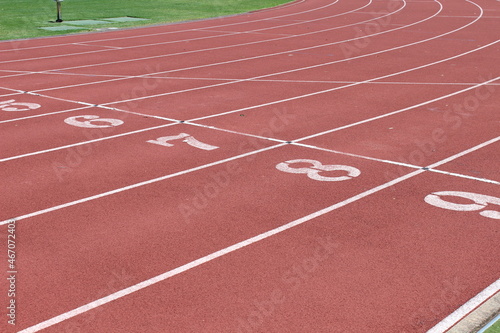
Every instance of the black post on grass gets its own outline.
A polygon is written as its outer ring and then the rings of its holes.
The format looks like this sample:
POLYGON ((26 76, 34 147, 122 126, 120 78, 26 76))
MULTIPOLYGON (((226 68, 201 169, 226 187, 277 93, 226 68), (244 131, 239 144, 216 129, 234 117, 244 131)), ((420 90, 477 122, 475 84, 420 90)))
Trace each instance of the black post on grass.
POLYGON ((64 0, 53 0, 56 2, 57 8, 57 17, 56 22, 63 22, 62 17, 62 13, 61 9, 62 5, 61 2, 64 0))

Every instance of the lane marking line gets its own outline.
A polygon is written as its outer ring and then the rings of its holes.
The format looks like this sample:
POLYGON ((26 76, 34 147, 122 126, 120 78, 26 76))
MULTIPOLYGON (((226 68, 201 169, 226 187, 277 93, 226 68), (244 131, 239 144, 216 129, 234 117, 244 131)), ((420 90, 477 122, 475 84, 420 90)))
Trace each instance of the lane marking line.
MULTIPOLYGON (((207 36, 199 37, 188 39, 154 43, 135 45, 127 47, 123 47, 117 50, 126 50, 134 48, 141 48, 149 46, 165 45, 168 44, 189 42, 197 40, 203 40, 242 34, 290 26, 303 24, 313 22, 319 20, 323 20, 347 14, 368 6, 374 0, 369 0, 368 4, 345 13, 336 14, 332 16, 322 17, 302 22, 286 24, 268 28, 262 28, 253 30, 249 30, 241 32, 225 32, 221 35, 207 36)), ((111 51, 115 51, 118 49, 107 49, 105 50, 99 50, 71 53, 40 57, 19 59, 0 61, 0 64, 18 62, 36 60, 57 58, 70 56, 106 52, 111 51)), ((335 0, 335 1, 320 8, 325 8, 337 4, 339 0, 335 0)), ((191 29, 188 31, 201 31, 196 29, 191 29)), ((244 21, 243 24, 247 24, 244 21)), ((86 43, 91 43, 91 41, 86 43)))
POLYGON ((301 138, 293 141, 294 142, 298 142, 331 133, 355 126, 373 121, 384 118, 401 113, 438 101, 457 95, 461 94, 470 90, 478 89, 478 87, 486 85, 491 82, 497 81, 500 77, 500 76, 492 79, 476 85, 471 87, 456 91, 452 93, 429 100, 415 105, 384 114, 353 123, 318 133, 301 138))
POLYGON ((18 332, 21 333, 33 333, 49 327, 98 307, 133 293, 201 265, 240 249, 302 224, 323 215, 389 187, 406 179, 426 171, 418 170, 407 175, 364 192, 323 209, 288 223, 284 225, 220 250, 154 277, 126 288, 67 312, 35 325, 18 332))
POLYGON ((457 323, 469 313, 480 305, 486 300, 492 296, 500 290, 500 279, 499 279, 493 283, 468 301, 452 313, 445 318, 431 329, 426 332, 429 333, 441 333, 445 332, 457 323))
POLYGON ((109 191, 70 202, 34 212, 6 220, 0 222, 0 226, 7 224, 14 220, 18 221, 26 219, 72 206, 82 203, 94 200, 132 189, 140 187, 157 182, 203 169, 213 166, 259 153, 286 145, 287 144, 279 144, 272 146, 246 153, 213 162, 203 165, 184 170, 174 173, 149 180, 137 183, 109 191))
MULTIPOLYGON (((155 284, 230 253, 258 242, 304 223, 369 196, 373 194, 425 172, 425 170, 420 169, 398 178, 378 186, 335 204, 293 221, 286 224, 230 246, 168 271, 164 273, 121 290, 72 310, 52 318, 20 331, 19 333, 34 333, 86 312, 155 284)), ((438 166, 451 159, 460 157, 468 153, 481 148, 491 143, 498 141, 500 137, 495 138, 497 139, 485 142, 433 165, 438 166)), ((266 148, 266 150, 273 149, 281 145, 266 148)), ((500 289, 500 284, 491 289, 500 289)), ((479 295, 475 298, 485 298, 479 295)), ((5 224, 11 220, 0 223, 5 224)), ((435 333, 430 331, 427 333, 435 333)))
MULTIPOLYGON (((195 29, 186 29, 184 30, 177 30, 173 31, 140 35, 134 35, 126 37, 121 37, 104 39, 90 40, 83 42, 86 43, 90 43, 108 41, 112 41, 128 39, 139 38, 179 33, 192 31, 195 29)), ((74 44, 72 42, 46 45, 31 47, 11 49, 0 50, 0 52, 9 52, 32 49, 57 47, 74 44)), ((213 27, 222 27, 263 21, 275 19, 272 16, 271 18, 267 18, 250 21, 245 21, 227 24, 212 26, 213 27)), ((332 4, 321 7, 315 8, 300 12, 278 16, 275 16, 275 18, 298 15, 313 11, 319 10, 329 6, 332 4)), ((250 12, 221 17, 217 17, 199 20, 200 21, 205 21, 229 18, 242 15, 241 16, 249 14, 250 12)), ((306 2, 302 0, 300 1, 295 1, 287 5, 278 6, 265 9, 268 10, 279 9, 306 2)), ((179 25, 185 23, 191 23, 196 21, 189 22, 176 22, 169 24, 163 24, 160 26, 168 26, 179 25)), ((138 30, 142 29, 149 30, 154 30, 150 28, 157 28, 158 26, 153 27, 140 27, 130 30, 138 30)), ((57 36, 53 37, 44 37, 48 39, 52 38, 57 39, 66 36, 57 36)), ((13 41, 0 41, 0 43, 10 43, 13 41)))
POLYGON ((84 141, 76 143, 38 151, 9 157, 0 159, 0 162, 5 162, 26 157, 28 157, 50 152, 61 150, 74 147, 92 143, 121 137, 135 134, 153 130, 167 127, 179 124, 177 123, 170 123, 167 124, 146 128, 124 133, 122 133, 101 138, 92 140, 84 141))

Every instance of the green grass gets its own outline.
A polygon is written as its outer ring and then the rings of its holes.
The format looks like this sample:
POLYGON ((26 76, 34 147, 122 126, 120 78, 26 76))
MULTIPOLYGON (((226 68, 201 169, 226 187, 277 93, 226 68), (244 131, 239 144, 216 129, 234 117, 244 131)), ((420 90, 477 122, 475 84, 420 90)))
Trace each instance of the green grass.
POLYGON ((495 324, 485 331, 485 333, 500 333, 500 320, 498 320, 495 324))
MULTIPOLYGON (((275 6, 292 0, 146 0, 65 0, 62 4, 62 18, 66 21, 72 20, 97 19, 131 16, 149 19, 148 21, 130 23, 115 23, 98 26, 87 26, 85 30, 79 30, 79 32, 90 31, 100 28, 113 27, 119 28, 172 22, 205 18, 235 14, 275 6)), ((56 2, 49 0, 0 0, 0 40, 38 37, 72 33, 76 32, 52 32, 37 29, 41 27, 55 26, 62 23, 50 23, 56 19, 56 2)))

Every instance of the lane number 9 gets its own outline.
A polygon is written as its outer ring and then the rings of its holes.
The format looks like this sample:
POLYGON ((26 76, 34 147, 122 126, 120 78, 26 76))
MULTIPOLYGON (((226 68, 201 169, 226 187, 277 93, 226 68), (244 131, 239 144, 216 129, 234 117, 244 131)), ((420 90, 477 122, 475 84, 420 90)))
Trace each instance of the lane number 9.
POLYGON ((478 213, 485 217, 500 220, 500 198, 486 195, 467 192, 455 191, 441 191, 439 192, 435 192, 426 196, 424 200, 429 204, 440 208, 457 211, 482 211, 478 213), (446 197, 447 196, 471 200, 473 203, 465 204, 460 204, 447 201, 441 197, 446 197), (498 207, 492 207, 489 205, 498 205, 498 207), (488 207, 493 209, 485 209, 488 207))
POLYGON ((82 115, 78 116, 70 117, 64 120, 64 122, 70 125, 78 127, 87 128, 106 128, 119 126, 125 123, 121 120, 117 119, 101 118, 95 115, 82 115), (84 120, 78 120, 82 118, 84 120))

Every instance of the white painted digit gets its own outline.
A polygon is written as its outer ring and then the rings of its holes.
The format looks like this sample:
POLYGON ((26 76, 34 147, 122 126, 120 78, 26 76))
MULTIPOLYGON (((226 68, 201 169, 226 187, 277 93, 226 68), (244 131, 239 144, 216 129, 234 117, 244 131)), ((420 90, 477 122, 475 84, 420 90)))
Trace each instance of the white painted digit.
POLYGON ((124 122, 118 119, 102 118, 98 116, 92 115, 81 115, 79 116, 70 117, 64 120, 64 122, 70 125, 78 127, 87 128, 106 128, 119 126, 123 124, 124 122), (78 120, 80 118, 86 119, 84 121, 78 120))
POLYGON ((0 102, 0 110, 5 111, 10 111, 8 112, 15 111, 25 111, 37 109, 41 107, 41 105, 34 103, 27 103, 17 102, 14 100, 10 100, 6 101, 0 102), (21 106, 22 108, 17 107, 17 106, 21 106))
POLYGON ((482 210, 479 214, 485 217, 496 219, 500 219, 500 210, 484 210, 489 204, 498 205, 500 206, 500 198, 486 195, 467 192, 455 191, 441 191, 439 192, 435 192, 426 196, 424 200, 429 204, 440 208, 457 211, 477 211, 482 210), (461 198, 470 200, 474 203, 466 204, 460 204, 447 201, 442 198, 442 196, 448 196, 461 198))
POLYGON ((176 136, 171 136, 161 137, 155 140, 148 140, 147 142, 164 146, 166 147, 170 147, 175 146, 168 141, 184 139, 182 141, 193 147, 204 150, 208 151, 218 149, 219 147, 211 145, 201 142, 190 135, 185 133, 182 133, 176 136))
POLYGON ((298 174, 307 174, 308 177, 314 180, 321 181, 342 181, 349 180, 360 175, 361 171, 358 169, 351 166, 339 165, 324 165, 320 162, 316 160, 304 159, 298 159, 296 160, 292 160, 280 163, 276 167, 277 169, 284 172, 298 174), (320 173, 326 171, 344 171, 348 174, 344 176, 330 177, 320 175, 320 173), (289 166, 294 163, 307 163, 312 164, 312 167, 300 168, 293 168, 289 166))

